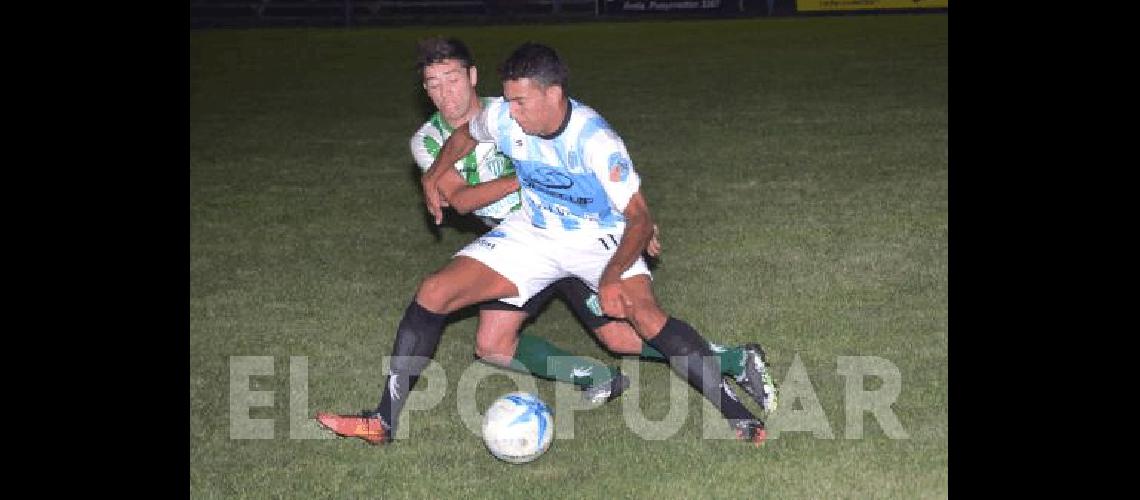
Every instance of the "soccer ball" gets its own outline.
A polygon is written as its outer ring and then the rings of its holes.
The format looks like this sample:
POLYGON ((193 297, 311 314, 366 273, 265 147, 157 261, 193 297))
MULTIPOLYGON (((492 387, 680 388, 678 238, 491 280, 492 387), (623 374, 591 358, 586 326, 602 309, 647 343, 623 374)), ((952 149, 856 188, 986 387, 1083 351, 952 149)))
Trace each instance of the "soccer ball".
POLYGON ((513 464, 521 464, 535 460, 545 452, 551 444, 553 436, 553 418, 546 404, 536 395, 523 392, 511 392, 500 397, 491 404, 484 417, 482 431, 483 440, 490 452, 497 458, 513 464))

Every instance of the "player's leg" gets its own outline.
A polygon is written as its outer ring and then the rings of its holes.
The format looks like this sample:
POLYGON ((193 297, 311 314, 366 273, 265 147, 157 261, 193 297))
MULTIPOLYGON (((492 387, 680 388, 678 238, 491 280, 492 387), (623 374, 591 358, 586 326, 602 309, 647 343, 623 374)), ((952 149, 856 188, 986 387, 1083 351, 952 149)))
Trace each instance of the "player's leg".
POLYGON ((548 290, 556 291, 579 321, 594 333, 602 344, 610 351, 615 354, 626 355, 637 355, 641 353, 644 344, 642 340, 627 322, 618 320, 613 320, 602 313, 599 305, 590 306, 591 300, 596 294, 585 282, 575 277, 568 277, 556 281, 548 290))
MULTIPOLYGON (((563 278, 554 284, 573 312, 583 323, 593 331, 603 345, 614 354, 638 355, 642 358, 664 362, 667 358, 642 339, 627 321, 613 320, 603 315, 600 310, 600 306, 590 307, 591 300, 596 301, 596 294, 585 282, 576 278, 563 278)), ((761 397, 756 396, 759 392, 753 390, 749 374, 767 370, 759 346, 754 344, 730 347, 709 341, 709 347, 720 359, 722 374, 734 377, 763 407, 768 408, 761 397)))
MULTIPOLYGON (((709 348, 719 359, 722 376, 733 378, 763 409, 770 411, 775 409, 777 403, 775 386, 765 354, 760 345, 755 343, 731 347, 708 341, 709 348)), ((662 362, 667 362, 667 358, 649 343, 643 341, 629 323, 615 319, 593 330, 600 340, 612 352, 620 354, 635 354, 643 359, 662 362)))
POLYGON ((643 342, 629 323, 622 321, 609 321, 593 329, 594 334, 607 350, 618 355, 630 355, 639 356, 651 359, 664 361, 664 357, 643 342), (647 350, 652 351, 647 355, 647 350))
POLYGON ((553 284, 536 295, 520 308, 500 301, 493 301, 481 305, 479 326, 476 337, 476 351, 480 358, 501 366, 529 373, 544 378, 573 384, 584 391, 583 397, 589 401, 600 403, 616 398, 629 384, 628 379, 616 368, 591 359, 573 354, 538 336, 519 332, 526 318, 536 316, 555 293, 553 284))
POLYGON ((360 437, 373 444, 388 442, 394 433, 404 403, 423 370, 433 356, 439 343, 447 314, 470 304, 518 294, 513 283, 480 261, 464 256, 457 256, 442 269, 423 280, 412 303, 407 307, 398 327, 391 355, 390 371, 386 376, 379 403, 374 411, 355 416, 321 413, 317 415, 318 422, 342 436, 360 437))
MULTIPOLYGON (((735 394, 722 380, 719 360, 701 336, 687 324, 669 317, 658 305, 649 285, 651 274, 643 259, 639 258, 622 275, 622 291, 632 303, 626 306, 627 320, 648 344, 668 359, 672 369, 711 402, 731 422, 757 421, 748 409, 741 404, 735 394)), ((574 275, 588 282, 591 289, 598 290, 598 280, 613 254, 614 245, 604 244, 605 239, 616 240, 616 235, 602 233, 606 236, 596 238, 604 243, 597 246, 588 236, 568 245, 560 257, 574 275)))
POLYGON ((415 299, 409 306, 398 328, 392 351, 391 368, 380 402, 376 409, 378 415, 394 429, 398 423, 399 416, 403 405, 423 370, 434 355, 440 339, 447 314, 471 304, 518 294, 515 285, 480 261, 464 256, 457 256, 442 269, 430 275, 421 283, 415 299))
POLYGON ((424 279, 417 292, 415 301, 424 308, 437 314, 445 315, 469 305, 496 299, 518 295, 519 291, 513 282, 483 262, 464 255, 457 255, 442 269, 424 279))
POLYGON ((319 422, 340 435, 359 437, 375 445, 391 440, 406 397, 438 346, 446 315, 467 305, 502 298, 509 303, 521 305, 537 291, 547 286, 557 278, 557 269, 542 247, 542 242, 525 216, 511 216, 497 227, 461 249, 448 265, 422 282, 412 303, 408 307, 397 331, 390 368, 380 402, 375 411, 356 416, 347 416, 322 413, 317 416, 319 422))
POLYGON ((721 379, 720 360, 710 348, 706 340, 688 323, 670 316, 660 308, 652 292, 648 274, 638 274, 623 278, 622 285, 623 292, 633 305, 626 308, 628 319, 645 341, 668 358, 672 368, 716 407, 737 431, 742 439, 759 444, 765 437, 764 423, 749 411, 721 379))
POLYGON ((477 357, 489 363, 506 368, 519 368, 512 365, 520 338, 519 332, 528 317, 526 312, 518 307, 498 301, 489 301, 479 306, 479 315, 475 341, 475 353, 477 357))

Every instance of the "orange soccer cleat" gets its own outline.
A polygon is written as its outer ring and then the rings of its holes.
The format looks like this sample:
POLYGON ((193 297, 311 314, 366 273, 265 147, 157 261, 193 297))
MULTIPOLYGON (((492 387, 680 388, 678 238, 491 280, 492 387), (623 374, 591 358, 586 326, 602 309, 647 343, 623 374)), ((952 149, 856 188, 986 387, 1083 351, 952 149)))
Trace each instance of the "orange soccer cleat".
POLYGON ((736 431, 737 436, 740 440, 753 443, 757 447, 762 446, 766 438, 766 428, 762 421, 754 419, 748 419, 730 422, 736 431))
POLYGON ((389 442, 391 434, 389 428, 377 414, 364 412, 358 415, 341 415, 324 412, 319 412, 316 416, 316 420, 323 426, 339 436, 346 437, 356 437, 375 445, 389 442))

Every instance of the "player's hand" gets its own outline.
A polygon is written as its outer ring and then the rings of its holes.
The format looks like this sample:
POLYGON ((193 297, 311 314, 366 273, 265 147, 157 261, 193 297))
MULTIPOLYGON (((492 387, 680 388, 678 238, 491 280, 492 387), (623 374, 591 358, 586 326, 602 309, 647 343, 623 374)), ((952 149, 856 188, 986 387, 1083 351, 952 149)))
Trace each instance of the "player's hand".
POLYGON ((442 207, 449 206, 443 197, 433 177, 424 175, 421 179, 422 188, 424 193, 425 204, 430 214, 433 216, 434 222, 438 227, 442 222, 443 216, 442 207))
POLYGON ((649 256, 654 257, 658 257, 661 253, 661 245, 659 241, 659 230, 656 224, 653 227, 653 235, 650 241, 647 246, 646 250, 649 256))
POLYGON ((607 316, 615 318, 626 318, 628 313, 632 310, 633 303, 624 293, 620 281, 608 282, 603 281, 599 286, 599 297, 603 311, 607 316))

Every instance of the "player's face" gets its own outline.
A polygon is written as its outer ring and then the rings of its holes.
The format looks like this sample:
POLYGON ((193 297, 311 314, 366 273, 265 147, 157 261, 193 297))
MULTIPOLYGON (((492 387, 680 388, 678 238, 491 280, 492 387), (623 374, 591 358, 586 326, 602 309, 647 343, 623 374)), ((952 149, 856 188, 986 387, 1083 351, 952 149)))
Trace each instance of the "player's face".
POLYGON ((446 120, 453 125, 458 125, 465 122, 477 98, 475 89, 476 81, 476 68, 464 68, 458 60, 449 59, 425 67, 423 85, 430 99, 446 120))
POLYGON ((503 82, 504 97, 509 103, 510 115, 520 125, 524 132, 530 135, 546 135, 555 131, 561 124, 562 119, 561 110, 562 96, 561 87, 555 86, 545 87, 527 77, 516 80, 507 80, 503 82))

